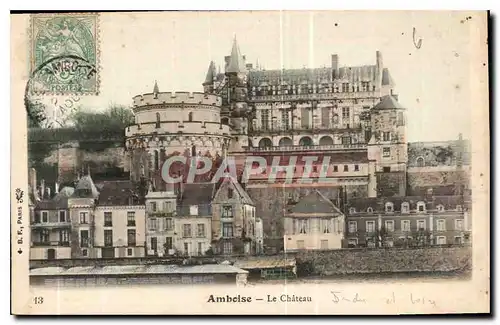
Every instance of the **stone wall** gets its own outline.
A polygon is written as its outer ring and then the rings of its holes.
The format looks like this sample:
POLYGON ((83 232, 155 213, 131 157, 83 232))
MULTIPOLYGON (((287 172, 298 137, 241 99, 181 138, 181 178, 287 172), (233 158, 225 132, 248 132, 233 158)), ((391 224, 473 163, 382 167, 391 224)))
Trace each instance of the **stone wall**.
POLYGON ((297 269, 298 275, 319 275, 324 276, 348 274, 357 274, 411 272, 457 272, 471 269, 472 261, 472 251, 471 247, 435 247, 430 248, 402 249, 395 248, 379 249, 348 249, 328 251, 307 251, 296 253, 297 269))

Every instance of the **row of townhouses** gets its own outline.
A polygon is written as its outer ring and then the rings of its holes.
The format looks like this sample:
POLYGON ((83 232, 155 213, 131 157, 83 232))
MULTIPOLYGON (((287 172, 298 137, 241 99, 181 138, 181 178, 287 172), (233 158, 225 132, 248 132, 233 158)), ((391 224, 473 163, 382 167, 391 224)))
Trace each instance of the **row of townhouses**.
MULTIPOLYGON (((261 218, 255 214, 255 204, 241 185, 230 176, 217 183, 203 183, 183 184, 176 190, 156 191, 152 184, 142 187, 128 180, 94 182, 90 174, 77 178, 74 187, 46 188, 43 181, 37 186, 36 172, 33 168, 30 172, 31 259, 69 259, 120 258, 152 256, 255 255, 264 253, 264 236, 261 218)), ((309 193, 295 200, 290 199, 283 214, 283 246, 286 251, 364 247, 420 246, 462 244, 470 242, 470 228, 469 201, 462 196, 435 196, 431 194, 421 197, 364 198, 345 200, 341 197, 329 198, 313 188, 309 193)))

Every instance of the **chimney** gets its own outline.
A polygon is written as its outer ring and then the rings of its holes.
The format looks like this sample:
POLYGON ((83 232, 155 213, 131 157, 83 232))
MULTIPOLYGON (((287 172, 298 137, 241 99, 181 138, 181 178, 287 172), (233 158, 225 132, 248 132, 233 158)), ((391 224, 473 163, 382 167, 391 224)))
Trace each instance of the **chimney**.
POLYGON ((339 73, 338 74, 339 64, 339 59, 337 54, 332 54, 331 56, 331 60, 332 76, 334 79, 337 78, 339 73))
POLYGON ((59 185, 57 181, 55 184, 55 194, 58 194, 59 192, 59 185))
POLYGON ((47 193, 47 198, 50 199, 51 197, 51 191, 50 187, 47 187, 46 191, 47 193))
POLYGON ((44 199, 45 199, 45 193, 46 195, 45 188, 45 181, 43 178, 41 181, 40 190, 41 198, 44 199))

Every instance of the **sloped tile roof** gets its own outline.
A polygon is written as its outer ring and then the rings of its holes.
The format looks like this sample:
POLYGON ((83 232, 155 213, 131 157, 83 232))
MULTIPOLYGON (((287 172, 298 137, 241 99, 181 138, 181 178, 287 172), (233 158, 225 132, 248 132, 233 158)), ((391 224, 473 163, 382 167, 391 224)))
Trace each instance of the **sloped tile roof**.
POLYGON ((296 205, 291 208, 290 214, 328 214, 339 215, 343 213, 327 198, 317 190, 315 190, 308 195, 301 199, 299 201, 296 205))
POLYGON ((376 110, 395 109, 404 109, 404 108, 394 97, 390 95, 385 95, 387 96, 382 97, 381 101, 376 105, 372 108, 372 110, 376 110))

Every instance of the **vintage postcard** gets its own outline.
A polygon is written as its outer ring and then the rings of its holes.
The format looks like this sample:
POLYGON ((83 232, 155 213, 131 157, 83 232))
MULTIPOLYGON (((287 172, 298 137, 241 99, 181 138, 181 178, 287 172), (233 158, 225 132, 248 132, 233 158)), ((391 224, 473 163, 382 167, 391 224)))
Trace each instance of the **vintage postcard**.
POLYGON ((11 73, 12 155, 11 212, 12 314, 20 315, 75 314, 334 315, 488 313, 490 304, 488 12, 455 11, 221 11, 45 13, 11 15, 11 73))

